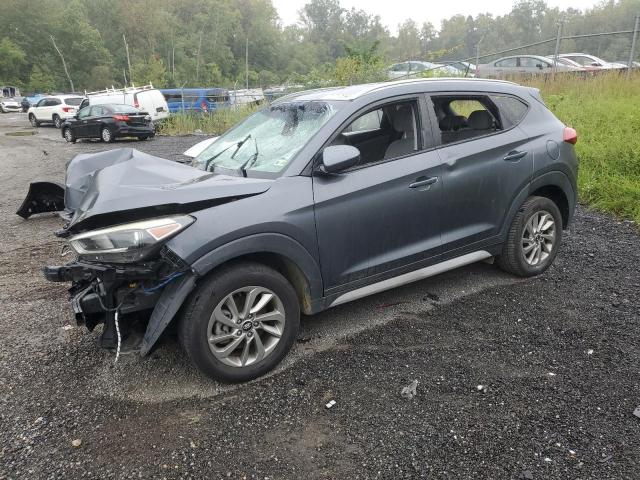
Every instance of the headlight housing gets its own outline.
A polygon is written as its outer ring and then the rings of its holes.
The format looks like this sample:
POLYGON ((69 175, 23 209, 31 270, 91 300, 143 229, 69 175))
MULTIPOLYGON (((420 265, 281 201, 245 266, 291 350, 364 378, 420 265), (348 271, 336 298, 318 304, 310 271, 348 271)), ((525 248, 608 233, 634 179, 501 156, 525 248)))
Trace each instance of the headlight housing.
POLYGON ((72 248, 76 251, 80 258, 91 261, 115 263, 130 263, 142 260, 148 257, 159 249, 163 243, 193 223, 195 219, 190 216, 173 216, 147 220, 86 232, 73 237, 69 240, 72 248))

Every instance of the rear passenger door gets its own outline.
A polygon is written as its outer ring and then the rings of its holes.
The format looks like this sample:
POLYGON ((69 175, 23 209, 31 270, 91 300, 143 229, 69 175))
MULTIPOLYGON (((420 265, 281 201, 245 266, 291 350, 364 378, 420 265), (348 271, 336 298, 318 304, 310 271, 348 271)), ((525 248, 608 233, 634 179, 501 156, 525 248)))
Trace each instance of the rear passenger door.
MULTIPOLYGON (((517 97, 501 94, 463 94, 431 95, 433 114, 463 116, 467 118, 466 126, 455 132, 446 132, 436 127, 435 137, 441 141, 437 149, 442 161, 443 204, 441 217, 443 252, 465 249, 473 250, 496 240, 510 206, 519 193, 530 181, 533 169, 533 152, 529 150, 527 137, 517 125, 527 112, 528 105, 517 97)), ((440 121, 441 127, 452 123, 440 121)))

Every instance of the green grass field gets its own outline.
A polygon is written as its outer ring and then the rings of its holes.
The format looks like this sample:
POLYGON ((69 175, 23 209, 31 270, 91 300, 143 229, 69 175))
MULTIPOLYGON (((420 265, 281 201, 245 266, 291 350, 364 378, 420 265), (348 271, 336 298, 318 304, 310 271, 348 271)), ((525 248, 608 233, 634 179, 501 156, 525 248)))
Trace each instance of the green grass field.
MULTIPOLYGON (((624 74, 613 73, 590 78, 562 77, 532 80, 529 84, 540 89, 547 105, 563 122, 577 130, 579 139, 576 146, 580 161, 579 188, 580 201, 600 210, 613 213, 621 217, 630 218, 640 225, 640 73, 636 73, 629 78, 624 74)), ((235 109, 225 109, 208 115, 192 114, 172 115, 162 126, 161 133, 172 135, 187 134, 200 130, 206 134, 219 135, 260 107, 244 107, 235 109)))
POLYGON ((579 185, 580 201, 600 210, 610 212, 622 217, 629 218, 640 224, 640 74, 636 73, 629 78, 624 74, 613 73, 588 79, 559 77, 554 80, 532 82, 531 86, 539 87, 548 107, 566 124, 576 129, 578 134, 577 152, 580 160, 579 185))

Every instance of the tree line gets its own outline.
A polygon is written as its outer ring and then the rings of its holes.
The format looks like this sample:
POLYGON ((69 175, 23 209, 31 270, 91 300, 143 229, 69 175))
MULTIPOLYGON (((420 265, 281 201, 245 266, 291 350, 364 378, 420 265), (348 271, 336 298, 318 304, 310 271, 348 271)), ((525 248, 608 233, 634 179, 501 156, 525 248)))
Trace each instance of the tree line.
MULTIPOLYGON (((556 37, 559 20, 563 21, 565 36, 632 29, 635 15, 640 12, 640 0, 607 0, 587 10, 550 8, 543 0, 519 0, 508 14, 496 16, 487 13, 474 16, 455 15, 436 26, 427 20, 407 19, 393 34, 380 17, 355 8, 344 9, 337 0, 310 0, 299 12, 299 21, 294 25, 283 26, 270 0, 1 0, 0 11, 3 28, 0 32, 0 84, 16 84, 26 91, 70 90, 70 76, 76 89, 92 90, 133 82, 137 84, 151 82, 157 86, 219 86, 243 88, 247 76, 250 86, 266 86, 284 83, 322 83, 328 77, 338 81, 355 81, 360 74, 371 78, 367 70, 379 70, 390 63, 411 59, 436 60, 456 60, 475 57, 477 44, 481 41, 481 53, 494 52, 556 37), (67 77, 54 41, 64 58, 68 72, 67 77), (248 51, 249 70, 245 70, 245 55, 248 51)), ((586 51, 613 61, 628 58, 631 36, 626 34, 563 41, 562 51, 586 51)), ((551 42, 519 53, 552 54, 555 43, 551 42)))

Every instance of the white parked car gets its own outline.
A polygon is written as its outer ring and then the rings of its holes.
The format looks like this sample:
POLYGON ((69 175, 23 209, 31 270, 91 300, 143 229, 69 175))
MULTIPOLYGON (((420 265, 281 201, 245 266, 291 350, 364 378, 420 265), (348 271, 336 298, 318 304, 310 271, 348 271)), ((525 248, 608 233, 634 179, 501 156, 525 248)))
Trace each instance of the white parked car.
POLYGON ((166 118, 169 114, 169 108, 166 100, 161 91, 150 85, 139 87, 128 87, 120 89, 113 88, 95 92, 85 92, 86 98, 82 103, 81 108, 88 106, 109 104, 128 105, 136 108, 149 114, 153 122, 166 118))
MULTIPOLYGON (((535 55, 515 55, 501 58, 487 64, 477 65, 476 76, 484 78, 501 78, 511 75, 522 75, 545 74, 553 72, 554 61, 547 57, 535 55)), ((556 72, 579 72, 585 70, 581 67, 558 62, 556 72)))
POLYGON ((34 127, 36 127, 43 123, 53 123, 56 128, 60 128, 65 119, 73 117, 77 112, 79 106, 84 97, 77 95, 56 95, 42 97, 35 106, 30 107, 27 112, 29 120, 34 127))
POLYGON ((13 112, 17 112, 21 111, 21 105, 16 99, 12 98, 0 98, 0 112, 3 113, 13 112))
POLYGON ((565 54, 560 54, 559 57, 562 58, 567 58, 585 67, 595 67, 601 69, 618 69, 625 68, 628 66, 625 64, 616 63, 612 62, 608 62, 600 58, 593 55, 582 53, 569 53, 565 54))
POLYGON ((433 72, 433 76, 450 77, 455 77, 464 76, 457 68, 451 65, 444 65, 440 63, 424 62, 421 60, 411 60, 411 61, 393 64, 388 68, 387 73, 390 79, 403 78, 411 78, 425 72, 433 72))

